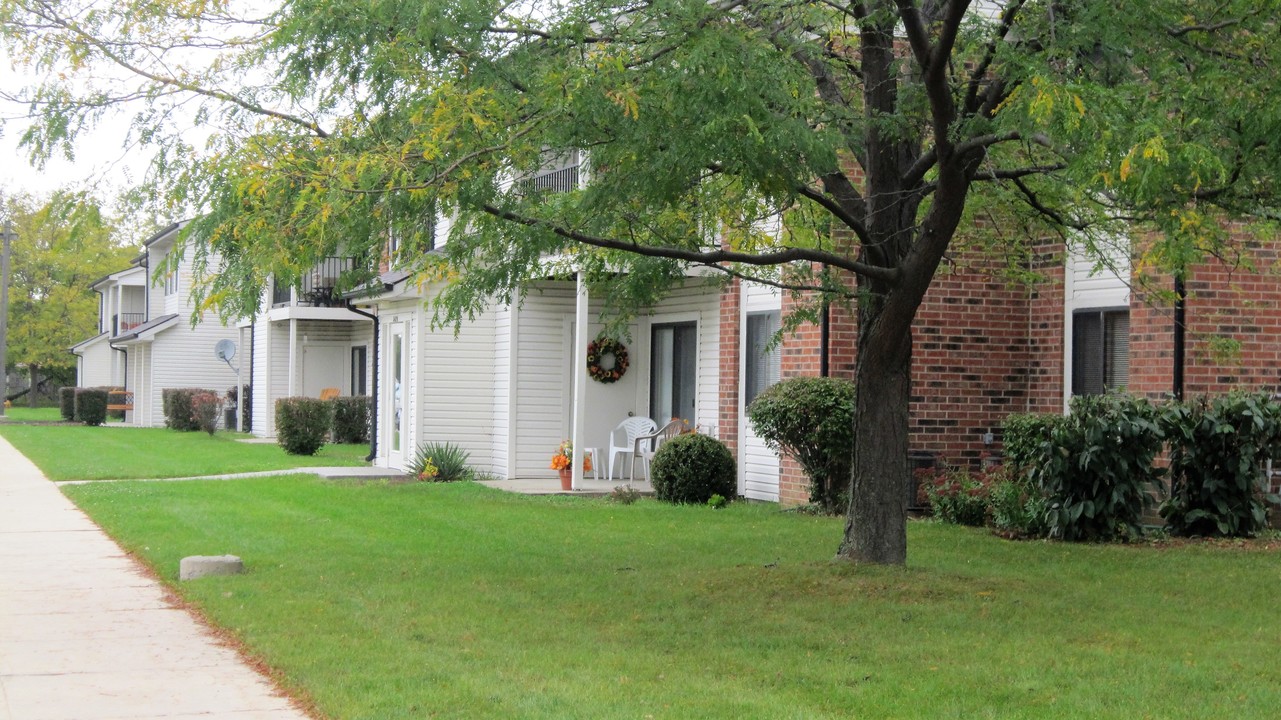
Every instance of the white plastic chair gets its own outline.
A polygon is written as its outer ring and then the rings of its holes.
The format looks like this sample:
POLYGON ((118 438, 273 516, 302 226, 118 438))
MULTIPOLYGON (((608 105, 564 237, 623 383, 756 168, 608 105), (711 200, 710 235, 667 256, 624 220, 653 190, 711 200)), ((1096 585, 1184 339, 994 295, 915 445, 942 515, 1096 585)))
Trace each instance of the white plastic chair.
MULTIPOLYGON (((635 441, 635 457, 639 457, 642 462, 643 476, 646 481, 650 481, 650 462, 656 454, 661 444, 665 441, 680 434, 685 429, 686 425, 682 419, 673 419, 661 428, 651 434, 637 437, 635 441)), ((634 476, 634 459, 632 469, 634 476)))
POLYGON ((612 481, 616 457, 620 454, 632 454, 633 466, 635 461, 636 439, 643 435, 655 433, 657 426, 650 418, 636 416, 627 418, 620 423, 610 434, 610 442, 607 480, 612 481), (621 433, 622 437, 621 441, 618 439, 621 433))

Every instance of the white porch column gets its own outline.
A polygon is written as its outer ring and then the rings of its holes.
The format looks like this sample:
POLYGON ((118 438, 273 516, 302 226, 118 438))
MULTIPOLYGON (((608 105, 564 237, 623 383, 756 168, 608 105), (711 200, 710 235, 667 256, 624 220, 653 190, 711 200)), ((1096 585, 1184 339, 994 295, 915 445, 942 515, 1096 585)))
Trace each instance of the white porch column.
POLYGON ((297 345, 297 320, 291 317, 289 321, 288 383, 287 388, 287 397, 293 397, 299 394, 296 386, 298 357, 296 357, 297 345))
MULTIPOLYGON (((576 274, 577 285, 574 342, 572 351, 573 373, 573 426, 571 432, 571 439, 573 446, 572 469, 572 489, 579 490, 583 479, 583 443, 585 436, 585 399, 587 378, 586 365, 588 322, 588 290, 581 271, 576 274)), ((593 462, 599 462, 599 458, 593 458, 593 462)))

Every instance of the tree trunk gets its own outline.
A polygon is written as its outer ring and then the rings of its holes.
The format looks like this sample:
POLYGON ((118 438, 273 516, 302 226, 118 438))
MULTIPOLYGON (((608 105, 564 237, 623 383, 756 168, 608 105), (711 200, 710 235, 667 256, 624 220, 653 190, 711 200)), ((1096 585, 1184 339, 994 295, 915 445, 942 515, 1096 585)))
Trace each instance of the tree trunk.
POLYGON ((28 406, 31 408, 36 408, 38 399, 39 375, 39 367, 33 363, 29 365, 30 391, 28 395, 28 406))
MULTIPOLYGON (((854 562, 901 565, 906 563, 906 490, 908 486, 908 424, 910 396, 911 339, 910 325, 897 333, 894 342, 877 346, 865 332, 860 332, 857 361, 853 477, 845 532, 838 554, 854 562)), ((877 341, 884 342, 884 333, 877 341)))

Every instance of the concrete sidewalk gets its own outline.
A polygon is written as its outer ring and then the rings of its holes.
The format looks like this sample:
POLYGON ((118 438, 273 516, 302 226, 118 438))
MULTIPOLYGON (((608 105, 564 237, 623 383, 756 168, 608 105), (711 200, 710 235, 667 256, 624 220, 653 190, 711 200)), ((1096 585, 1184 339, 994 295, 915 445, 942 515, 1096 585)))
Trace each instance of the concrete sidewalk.
POLYGON ((0 720, 106 720, 213 717, 243 720, 304 720, 308 717, 275 691, 269 681, 246 665, 234 651, 222 645, 187 613, 166 602, 161 586, 152 579, 9 443, 0 437, 0 720))

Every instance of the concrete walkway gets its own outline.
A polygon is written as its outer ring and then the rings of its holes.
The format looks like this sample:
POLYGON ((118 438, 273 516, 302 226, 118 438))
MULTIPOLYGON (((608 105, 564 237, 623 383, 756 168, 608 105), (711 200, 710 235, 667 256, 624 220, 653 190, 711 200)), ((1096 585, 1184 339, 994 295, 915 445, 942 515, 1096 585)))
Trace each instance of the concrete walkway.
POLYGON ((161 586, 153 580, 7 441, 0 437, 0 720, 107 720, 214 717, 241 720, 304 720, 308 717, 275 691, 269 681, 246 665, 234 651, 221 644, 187 613, 167 602, 161 586))

